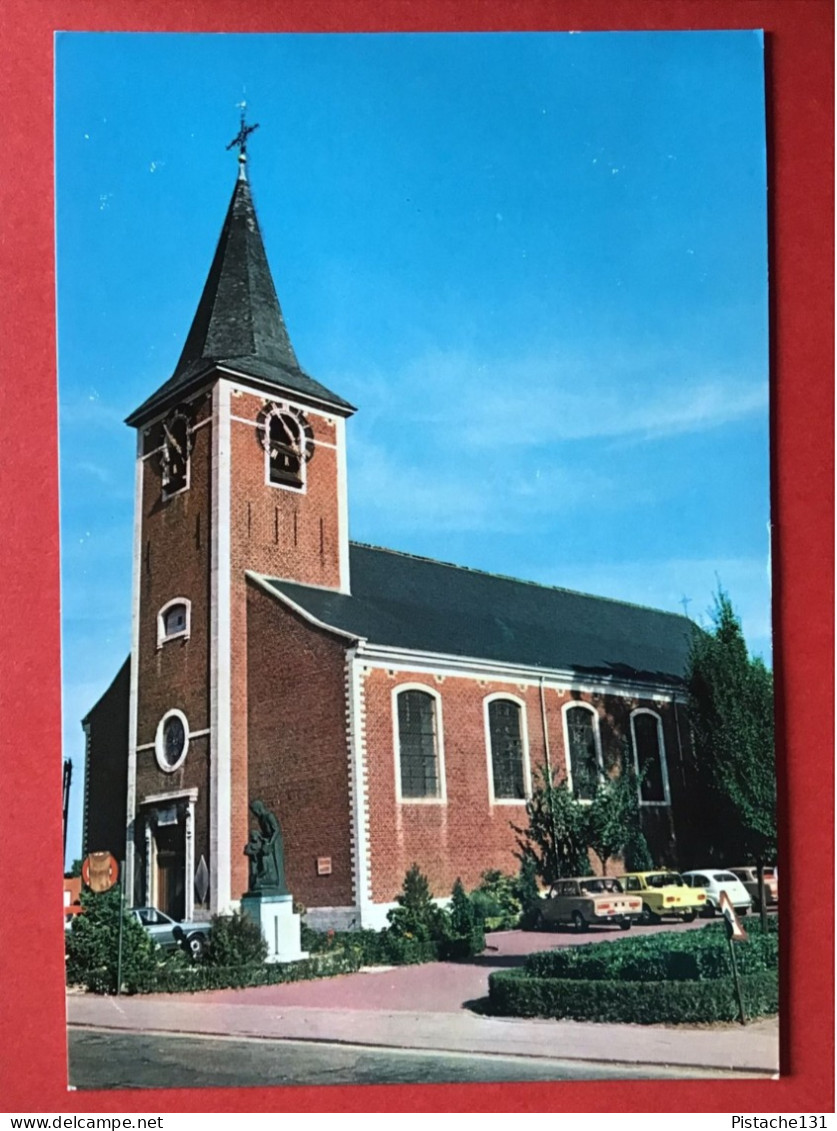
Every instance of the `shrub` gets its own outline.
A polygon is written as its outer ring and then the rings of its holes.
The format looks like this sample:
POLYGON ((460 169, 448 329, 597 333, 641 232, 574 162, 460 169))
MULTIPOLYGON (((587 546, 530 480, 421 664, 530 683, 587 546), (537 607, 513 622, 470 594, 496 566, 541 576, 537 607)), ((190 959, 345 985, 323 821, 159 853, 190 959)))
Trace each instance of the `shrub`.
MULTIPOLYGON (((660 982, 638 982, 532 977, 522 970, 493 972, 489 977, 489 1002, 492 1013, 509 1016, 559 1018, 605 1022, 656 1024, 670 1022, 695 1022, 732 1021, 738 1017, 738 1005, 732 977, 704 980, 660 982)), ((751 1017, 774 1013, 778 1010, 778 978, 776 970, 741 976, 742 993, 747 1016, 751 1017)))
MULTIPOLYGON (((728 944, 723 924, 713 924, 698 931, 616 940, 606 946, 569 947, 528 956, 524 969, 493 974, 489 977, 489 1002, 494 1013, 516 1016, 562 1017, 571 1019, 651 1024, 655 1023, 734 1020, 739 1014, 730 965, 728 944)), ((778 929, 772 921, 764 933, 756 922, 749 926, 750 943, 735 946, 739 971, 747 1016, 763 1015, 778 1010, 778 929)))
MULTIPOLYGON (((698 931, 619 939, 600 947, 570 947, 529 955, 525 965, 525 970, 533 976, 576 980, 601 979, 640 982, 723 978, 730 975, 729 949, 723 924, 709 924, 698 931)), ((755 974, 778 968, 778 932, 772 924, 763 936, 759 924, 755 922, 749 925, 750 942, 737 946, 736 957, 741 974, 755 974)))
POLYGON ((456 878, 448 911, 448 935, 439 945, 439 957, 446 959, 455 959, 471 957, 482 952, 485 947, 485 938, 483 924, 478 921, 473 904, 466 894, 460 879, 456 878))
POLYGON ((517 894, 517 877, 508 875, 499 870, 494 869, 483 872, 477 892, 481 893, 490 900, 497 909, 494 917, 498 917, 500 921, 496 929, 510 929, 517 926, 521 911, 521 904, 517 894))
POLYGON ((209 939, 208 951, 206 960, 209 965, 220 967, 230 967, 262 964, 267 956, 268 946, 263 936, 260 924, 254 921, 246 912, 237 910, 229 915, 216 915, 212 917, 209 939))
POLYGON ((521 907, 521 913, 518 925, 524 930, 535 930, 539 921, 542 903, 537 880, 537 870, 534 860, 526 856, 522 861, 515 886, 515 893, 521 907))
POLYGON ((446 913, 433 902, 428 881, 416 863, 406 873, 402 890, 396 898, 397 906, 388 912, 387 917, 391 925, 390 930, 392 934, 401 938, 418 940, 422 942, 437 943, 443 940, 447 935, 446 913))
MULTIPOLYGON (((205 964, 164 965, 134 980, 126 987, 128 993, 171 993, 194 992, 228 988, 243 988, 308 980, 356 971, 360 967, 353 955, 339 953, 332 955, 322 955, 298 962, 224 967, 205 964)), ((108 992, 95 986, 89 986, 96 992, 108 992)))
POLYGON ((112 992, 116 991, 119 942, 120 910, 122 919, 122 982, 127 986, 154 973, 161 962, 171 961, 176 962, 177 958, 167 959, 134 917, 122 908, 122 895, 117 887, 103 893, 94 893, 88 889, 83 889, 81 897, 83 912, 74 916, 71 928, 65 935, 66 979, 69 984, 86 985, 95 992, 112 992))

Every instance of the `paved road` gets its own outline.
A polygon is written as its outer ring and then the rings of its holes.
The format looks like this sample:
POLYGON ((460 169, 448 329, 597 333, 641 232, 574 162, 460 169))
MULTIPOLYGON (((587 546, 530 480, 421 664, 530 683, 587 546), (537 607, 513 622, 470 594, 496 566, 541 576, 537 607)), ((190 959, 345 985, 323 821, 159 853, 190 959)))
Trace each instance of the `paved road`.
POLYGON ((671 1078, 732 1078, 746 1074, 694 1068, 685 1069, 494 1055, 430 1052, 409 1049, 375 1048, 323 1042, 226 1038, 148 1033, 143 1034, 71 1029, 69 1033, 70 1080, 79 1089, 194 1087, 446 1083, 671 1078))

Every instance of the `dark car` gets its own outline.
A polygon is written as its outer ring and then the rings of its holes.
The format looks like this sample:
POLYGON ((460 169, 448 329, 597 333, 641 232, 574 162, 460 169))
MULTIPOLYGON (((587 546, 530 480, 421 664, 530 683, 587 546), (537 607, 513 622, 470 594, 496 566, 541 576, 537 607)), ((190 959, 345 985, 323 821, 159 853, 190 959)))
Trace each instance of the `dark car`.
POLYGON ((210 922, 184 921, 179 923, 155 907, 136 907, 131 910, 138 921, 146 930, 154 941, 163 948, 170 950, 183 946, 194 960, 202 957, 207 947, 210 928, 210 922))

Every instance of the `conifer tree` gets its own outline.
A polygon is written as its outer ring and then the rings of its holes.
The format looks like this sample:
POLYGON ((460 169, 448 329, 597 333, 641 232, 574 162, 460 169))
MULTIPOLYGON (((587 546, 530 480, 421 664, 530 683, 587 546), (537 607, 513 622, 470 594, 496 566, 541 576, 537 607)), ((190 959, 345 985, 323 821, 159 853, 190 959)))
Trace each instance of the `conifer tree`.
POLYGON ((694 747, 693 803, 696 815, 696 845, 720 864, 729 865, 774 859, 776 850, 776 793, 773 704, 773 676, 761 660, 749 657, 739 621, 727 594, 721 589, 716 595, 712 631, 696 630, 692 642, 688 667, 689 711, 694 747))

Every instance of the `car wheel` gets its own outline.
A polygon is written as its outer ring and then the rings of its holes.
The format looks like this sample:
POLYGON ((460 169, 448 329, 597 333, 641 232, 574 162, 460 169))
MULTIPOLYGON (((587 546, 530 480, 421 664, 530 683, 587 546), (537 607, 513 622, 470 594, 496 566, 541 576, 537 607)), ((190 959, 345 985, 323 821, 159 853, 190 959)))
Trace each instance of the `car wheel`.
POLYGON ((631 930, 632 925, 632 920, 629 918, 624 918, 619 921, 619 929, 623 931, 631 930))
POLYGON ((643 903, 640 923, 647 926, 656 924, 660 922, 660 917, 645 903, 643 903))
POLYGON ((199 961, 204 955, 206 948, 206 941, 200 934, 193 934, 187 938, 187 949, 189 954, 194 961, 199 961))
POLYGON ((684 912, 683 917, 683 922, 691 922, 695 920, 697 913, 695 910, 684 912))
POLYGON ((584 917, 578 910, 572 913, 572 921, 576 931, 580 933, 586 931, 588 927, 588 923, 584 917))

